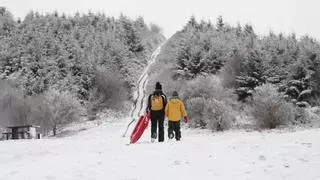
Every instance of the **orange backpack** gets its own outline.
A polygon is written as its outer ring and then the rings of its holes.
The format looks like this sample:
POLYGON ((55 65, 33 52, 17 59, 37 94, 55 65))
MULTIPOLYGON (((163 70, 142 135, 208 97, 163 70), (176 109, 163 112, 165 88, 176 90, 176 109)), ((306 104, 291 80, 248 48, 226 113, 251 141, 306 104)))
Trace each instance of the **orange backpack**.
POLYGON ((160 95, 152 95, 151 100, 151 110, 158 111, 158 110, 162 110, 164 107, 163 101, 164 101, 162 96, 160 95))

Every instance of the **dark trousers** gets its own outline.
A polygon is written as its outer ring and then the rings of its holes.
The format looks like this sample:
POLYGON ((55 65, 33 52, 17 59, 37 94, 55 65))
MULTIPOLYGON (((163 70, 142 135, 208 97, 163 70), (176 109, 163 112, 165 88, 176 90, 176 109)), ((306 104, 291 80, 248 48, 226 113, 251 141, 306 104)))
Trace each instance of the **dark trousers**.
POLYGON ((169 119, 168 126, 168 135, 169 139, 172 139, 174 136, 176 140, 180 140, 181 136, 180 125, 180 121, 174 122, 176 121, 170 121, 169 119), (174 135, 173 133, 174 131, 174 135))
POLYGON ((160 110, 162 111, 151 111, 151 138, 157 138, 157 126, 158 128, 158 140, 159 142, 163 142, 164 140, 164 118, 165 114, 164 111, 160 110))

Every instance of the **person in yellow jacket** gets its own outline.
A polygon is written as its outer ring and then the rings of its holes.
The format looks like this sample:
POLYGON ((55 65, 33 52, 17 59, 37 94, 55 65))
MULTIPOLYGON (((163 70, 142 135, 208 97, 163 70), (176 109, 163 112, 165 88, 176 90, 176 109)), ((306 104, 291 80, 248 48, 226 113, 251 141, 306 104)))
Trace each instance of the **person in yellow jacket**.
POLYGON ((168 119, 168 135, 169 139, 172 139, 174 136, 177 141, 180 141, 181 136, 180 125, 180 121, 182 118, 183 117, 184 118, 184 122, 187 123, 188 122, 188 118, 187 113, 185 109, 184 103, 180 99, 177 92, 175 91, 174 91, 171 98, 168 101, 165 110, 165 114, 168 119))

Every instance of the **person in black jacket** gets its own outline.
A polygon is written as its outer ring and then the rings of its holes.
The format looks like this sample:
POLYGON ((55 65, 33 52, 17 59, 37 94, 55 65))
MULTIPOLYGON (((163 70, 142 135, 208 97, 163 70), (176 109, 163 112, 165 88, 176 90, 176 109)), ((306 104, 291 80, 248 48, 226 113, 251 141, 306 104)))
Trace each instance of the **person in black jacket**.
POLYGON ((151 141, 154 142, 157 137, 157 125, 158 127, 158 141, 163 143, 164 139, 164 123, 165 113, 165 109, 167 102, 167 98, 165 94, 164 94, 162 90, 162 86, 158 81, 156 84, 155 91, 151 94, 149 95, 147 104, 147 108, 146 110, 148 114, 150 111, 151 121, 151 141))

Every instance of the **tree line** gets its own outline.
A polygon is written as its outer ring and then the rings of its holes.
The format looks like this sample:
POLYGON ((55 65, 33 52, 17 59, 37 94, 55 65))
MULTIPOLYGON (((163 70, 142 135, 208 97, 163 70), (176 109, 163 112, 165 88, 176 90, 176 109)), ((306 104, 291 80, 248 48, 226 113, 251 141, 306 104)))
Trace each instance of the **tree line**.
POLYGON ((199 75, 216 74, 220 73, 223 74, 223 83, 225 87, 234 88, 239 100, 245 101, 247 97, 250 97, 255 87, 267 83, 274 84, 280 92, 285 92, 286 96, 299 105, 320 105, 318 99, 320 95, 320 45, 318 41, 309 36, 304 36, 298 39, 294 33, 289 35, 270 33, 266 36, 260 36, 256 34, 251 24, 232 26, 224 22, 221 16, 217 18, 216 26, 206 21, 197 22, 195 18, 191 17, 184 28, 173 36, 173 40, 177 45, 175 51, 177 52, 170 58, 175 60, 176 64, 174 68, 174 73, 173 78, 193 79, 199 75))
MULTIPOLYGON (((91 112, 97 111, 101 108, 119 108, 125 100, 130 100, 132 91, 135 87, 135 82, 140 74, 153 50, 165 39, 159 26, 153 24, 147 25, 142 16, 133 20, 122 14, 117 18, 107 16, 101 13, 90 13, 83 14, 77 13, 71 16, 56 12, 44 14, 32 11, 27 14, 23 20, 15 20, 12 14, 4 7, 0 7, 0 77, 3 88, 9 86, 20 93, 23 99, 34 98, 45 95, 50 92, 62 93, 61 97, 67 94, 73 97, 83 107, 91 112)), ((2 124, 15 123, 11 122, 0 122, 2 124)), ((4 107, 2 111, 8 111, 4 107)))
POLYGON ((282 33, 277 34, 271 31, 268 35, 262 36, 258 35, 250 24, 241 25, 239 23, 235 26, 226 23, 220 15, 216 22, 206 21, 197 21, 193 15, 181 30, 175 33, 167 42, 158 58, 157 62, 152 69, 153 73, 148 90, 152 91, 152 85, 156 80, 164 82, 164 87, 169 94, 174 90, 181 91, 181 97, 185 101, 194 121, 191 126, 210 127, 214 129, 224 129, 218 126, 230 127, 238 123, 236 119, 241 116, 248 119, 255 119, 256 123, 264 127, 275 127, 285 122, 309 121, 308 112, 302 108, 320 106, 320 45, 317 40, 309 36, 297 37, 294 33, 286 35, 282 33))

